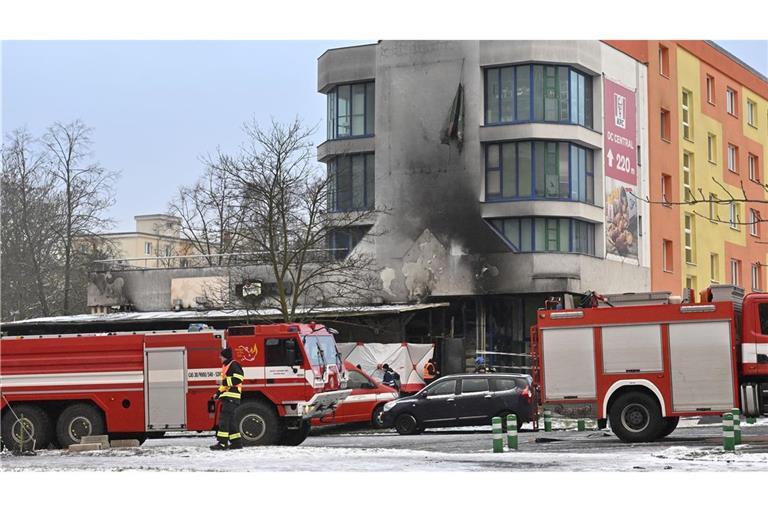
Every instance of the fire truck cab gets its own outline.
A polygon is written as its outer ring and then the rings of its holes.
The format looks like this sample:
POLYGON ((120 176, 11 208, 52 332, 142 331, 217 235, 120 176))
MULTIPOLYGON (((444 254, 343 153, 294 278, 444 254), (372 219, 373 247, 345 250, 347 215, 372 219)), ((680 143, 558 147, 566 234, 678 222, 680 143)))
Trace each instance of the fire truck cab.
POLYGON ((744 297, 742 289, 723 285, 712 287, 702 294, 706 302, 639 304, 626 306, 537 311, 537 323, 532 329, 532 351, 534 380, 544 407, 567 416, 596 418, 602 421, 608 420, 614 433, 625 442, 652 441, 669 435, 676 427, 681 416, 719 415, 739 406, 746 415, 756 416, 766 412, 768 388, 768 293, 753 293, 744 297))
POLYGON ((347 396, 345 371, 332 333, 320 324, 303 324, 247 325, 224 330, 128 332, 5 337, 1 339, 0 383, 3 443, 12 448, 45 447, 51 443, 66 447, 88 435, 109 434, 111 438, 135 438, 141 440, 170 431, 206 431, 214 429, 216 414, 208 405, 219 384, 221 370, 220 351, 228 345, 244 369, 242 400, 234 415, 245 445, 300 444, 308 436, 311 418, 328 414, 347 396))

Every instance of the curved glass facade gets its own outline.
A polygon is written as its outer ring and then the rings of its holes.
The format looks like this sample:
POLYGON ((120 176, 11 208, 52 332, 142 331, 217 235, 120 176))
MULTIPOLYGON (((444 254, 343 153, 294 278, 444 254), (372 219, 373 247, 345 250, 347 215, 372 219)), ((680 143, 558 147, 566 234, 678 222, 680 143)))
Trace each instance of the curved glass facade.
POLYGON ((375 182, 374 153, 361 153, 337 157, 329 161, 327 165, 328 177, 328 212, 364 211, 373 209, 375 202, 375 182))
POLYGON ((489 68, 485 69, 485 125, 534 122, 548 122, 580 125, 592 129, 593 117, 592 77, 567 66, 536 64, 521 65, 489 68))
POLYGON ((595 225, 590 223, 574 219, 562 217, 515 217, 493 219, 489 221, 493 227, 509 244, 514 252, 544 252, 577 253, 591 255, 595 255, 595 225))
POLYGON ((374 82, 363 82, 336 86, 327 93, 327 140, 335 139, 370 136, 374 134, 375 102, 375 87, 374 82))
POLYGON ((485 145, 486 201, 551 199, 582 202, 594 205, 594 156, 592 150, 569 142, 555 141, 529 140, 513 142, 491 143, 485 145))

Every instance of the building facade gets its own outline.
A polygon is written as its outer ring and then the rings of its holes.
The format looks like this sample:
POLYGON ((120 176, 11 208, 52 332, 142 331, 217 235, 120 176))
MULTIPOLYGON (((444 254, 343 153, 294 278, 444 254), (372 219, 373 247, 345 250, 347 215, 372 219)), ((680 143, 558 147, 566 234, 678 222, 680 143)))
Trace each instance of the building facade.
POLYGON ((520 353, 524 351, 536 310, 548 296, 590 290, 606 293, 651 290, 650 247, 647 205, 640 199, 648 195, 647 69, 643 63, 600 41, 382 41, 377 44, 329 50, 318 59, 318 91, 327 96, 328 112, 327 140, 318 147, 318 159, 326 164, 332 181, 330 210, 373 209, 370 224, 333 236, 333 248, 373 252, 380 268, 382 302, 450 301, 447 330, 480 352, 520 353), (453 123, 444 130, 450 112, 453 123))
POLYGON ((711 283, 735 284, 749 291, 766 290, 767 227, 761 221, 767 219, 765 178, 767 170, 765 152, 768 145, 768 80, 714 44, 702 41, 608 41, 612 46, 648 65, 648 108, 650 150, 651 275, 653 289, 676 290, 685 287, 701 290, 711 283))

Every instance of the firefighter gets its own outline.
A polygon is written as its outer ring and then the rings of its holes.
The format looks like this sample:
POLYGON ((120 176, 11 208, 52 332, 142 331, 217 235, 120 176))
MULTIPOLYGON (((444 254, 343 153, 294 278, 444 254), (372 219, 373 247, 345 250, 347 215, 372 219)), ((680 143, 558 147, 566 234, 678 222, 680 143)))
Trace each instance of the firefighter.
POLYGON ((400 386, 399 382, 400 378, 399 374, 392 369, 389 365, 385 363, 382 367, 384 371, 382 382, 383 384, 394 388, 399 394, 400 386))
POLYGON ((240 403, 242 388, 242 383, 244 379, 243 370, 239 362, 232 359, 232 349, 228 347, 221 351, 222 368, 221 373, 221 384, 213 397, 214 400, 219 400, 221 405, 216 435, 217 443, 209 447, 213 450, 238 449, 242 448, 242 439, 235 422, 234 412, 240 403))
POLYGON ((423 371, 423 379, 427 385, 436 379, 439 374, 436 364, 434 359, 430 358, 424 366, 423 371))

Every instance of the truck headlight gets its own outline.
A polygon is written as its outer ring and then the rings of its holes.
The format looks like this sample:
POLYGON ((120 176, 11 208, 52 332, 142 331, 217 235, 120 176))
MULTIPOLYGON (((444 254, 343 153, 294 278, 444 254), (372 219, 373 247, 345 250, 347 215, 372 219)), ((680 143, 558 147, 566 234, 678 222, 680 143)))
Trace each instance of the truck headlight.
POLYGON ((390 410, 396 405, 396 401, 392 401, 385 403, 382 410, 384 411, 382 412, 386 412, 390 410))

